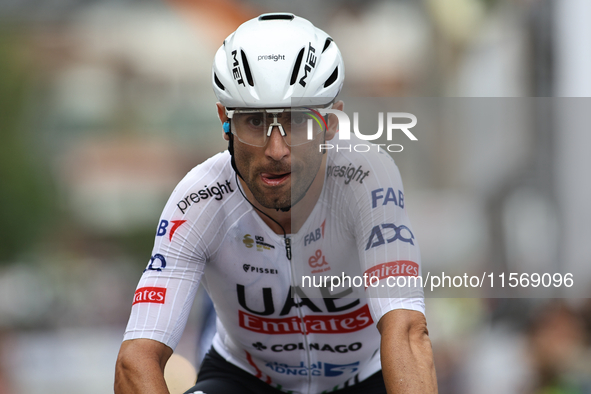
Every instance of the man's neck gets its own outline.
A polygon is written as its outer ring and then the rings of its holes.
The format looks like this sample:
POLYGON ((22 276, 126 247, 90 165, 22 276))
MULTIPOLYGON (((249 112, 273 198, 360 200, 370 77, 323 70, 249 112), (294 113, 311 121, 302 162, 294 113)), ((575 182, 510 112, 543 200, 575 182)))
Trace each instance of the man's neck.
POLYGON ((239 177, 239 181, 243 191, 250 202, 257 208, 266 214, 256 211, 261 218, 275 233, 283 235, 285 229, 286 234, 297 233, 312 211, 321 194, 324 182, 326 165, 326 156, 324 154, 320 168, 313 182, 303 198, 293 206, 291 207, 290 211, 284 212, 280 210, 272 209, 263 207, 254 197, 243 180, 239 177))

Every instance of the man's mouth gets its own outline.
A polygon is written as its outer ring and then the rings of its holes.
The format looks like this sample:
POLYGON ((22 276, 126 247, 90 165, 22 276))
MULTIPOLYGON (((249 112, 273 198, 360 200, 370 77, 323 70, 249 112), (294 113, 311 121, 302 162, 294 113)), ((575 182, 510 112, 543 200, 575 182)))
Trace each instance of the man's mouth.
POLYGON ((262 180, 264 184, 271 186, 277 186, 282 184, 288 181, 290 177, 291 173, 292 172, 288 172, 284 173, 261 173, 260 175, 262 180))

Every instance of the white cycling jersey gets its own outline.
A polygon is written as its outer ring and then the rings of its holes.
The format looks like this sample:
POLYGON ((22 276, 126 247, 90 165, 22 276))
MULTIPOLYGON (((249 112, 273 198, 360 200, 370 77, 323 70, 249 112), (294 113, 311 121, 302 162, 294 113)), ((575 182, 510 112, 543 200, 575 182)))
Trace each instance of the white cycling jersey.
POLYGON ((381 369, 379 349, 380 336, 375 325, 386 312, 396 309, 424 310, 422 287, 394 287, 390 277, 409 277, 420 275, 420 257, 418 245, 407 216, 402 185, 398 169, 388 154, 328 151, 325 183, 317 203, 298 234, 279 235, 273 232, 239 191, 228 151, 216 155, 190 171, 172 193, 158 225, 153 253, 135 293, 131 314, 124 339, 148 338, 159 341, 175 350, 185 326, 199 283, 203 283, 213 301, 218 317, 213 346, 226 360, 283 391, 297 393, 321 393, 349 386, 365 379, 381 369), (338 276, 346 283, 331 291, 329 278, 326 287, 317 287, 329 276, 338 276), (291 243, 291 261, 286 255, 286 237, 291 243))

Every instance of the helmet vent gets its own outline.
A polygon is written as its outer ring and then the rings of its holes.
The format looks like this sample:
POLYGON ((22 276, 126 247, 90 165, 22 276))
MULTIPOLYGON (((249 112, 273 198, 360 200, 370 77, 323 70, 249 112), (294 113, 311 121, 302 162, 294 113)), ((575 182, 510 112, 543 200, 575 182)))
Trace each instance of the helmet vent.
POLYGON ((330 45, 333 41, 333 39, 329 37, 328 37, 325 42, 324 47, 322 51, 323 54, 330 45))
POLYGON ((221 90, 225 90, 225 88, 224 86, 219 79, 218 80, 217 74, 214 73, 214 81, 215 83, 221 90))
POLYGON ((248 61, 244 52, 244 51, 241 50, 241 55, 244 69, 247 80, 250 86, 254 86, 253 80, 251 72, 248 61))
POLYGON ((325 81, 324 86, 325 88, 333 84, 336 80, 338 76, 338 66, 337 66, 334 71, 329 78, 325 81))
POLYGON ((258 19, 260 20, 258 21, 278 20, 290 20, 290 21, 294 19, 294 15, 293 14, 279 13, 272 13, 274 14, 269 14, 261 15, 258 19))
POLYGON ((292 73, 290 83, 290 85, 294 85, 297 79, 297 77, 299 70, 303 57, 305 49, 306 48, 302 48, 299 53, 296 59, 292 73))

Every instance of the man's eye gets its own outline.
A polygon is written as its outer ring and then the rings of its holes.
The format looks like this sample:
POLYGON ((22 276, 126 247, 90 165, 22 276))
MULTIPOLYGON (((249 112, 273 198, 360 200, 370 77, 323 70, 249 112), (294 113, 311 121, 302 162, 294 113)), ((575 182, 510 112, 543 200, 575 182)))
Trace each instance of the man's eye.
POLYGON ((302 114, 292 114, 291 120, 292 124, 299 125, 304 124, 306 121, 308 117, 306 115, 302 114))
POLYGON ((263 125, 263 122, 261 118, 257 117, 254 117, 249 119, 249 123, 250 125, 255 127, 259 127, 263 125))

